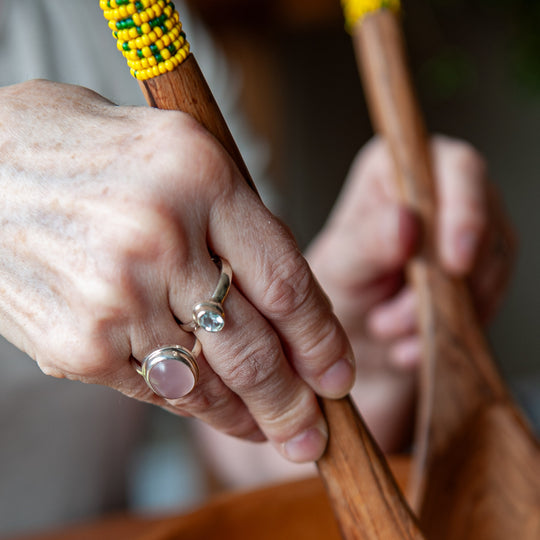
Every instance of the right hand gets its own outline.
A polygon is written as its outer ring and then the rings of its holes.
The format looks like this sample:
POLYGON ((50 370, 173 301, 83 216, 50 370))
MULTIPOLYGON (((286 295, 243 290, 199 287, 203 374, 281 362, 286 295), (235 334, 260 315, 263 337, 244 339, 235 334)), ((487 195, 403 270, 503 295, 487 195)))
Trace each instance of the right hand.
POLYGON ((314 396, 341 397, 349 391, 354 381, 354 363, 348 340, 288 230, 272 216, 248 187, 227 154, 205 130, 183 113, 146 108, 118 107, 84 88, 38 81, 0 89, 0 143, 3 155, 0 171, 2 190, 0 241, 0 333, 36 360, 44 374, 110 386, 129 396, 166 407, 178 414, 195 416, 226 433, 253 440, 269 439, 285 457, 293 461, 317 460, 326 445, 327 428, 314 396), (233 286, 224 306, 228 324, 218 335, 197 331, 205 353, 199 357, 200 381, 190 395, 169 402, 154 395, 130 364, 131 355, 140 360, 160 345, 176 343, 190 348, 194 338, 180 328, 177 321, 189 321, 193 304, 209 297, 219 274, 209 255, 209 249, 230 261, 234 272, 233 286))

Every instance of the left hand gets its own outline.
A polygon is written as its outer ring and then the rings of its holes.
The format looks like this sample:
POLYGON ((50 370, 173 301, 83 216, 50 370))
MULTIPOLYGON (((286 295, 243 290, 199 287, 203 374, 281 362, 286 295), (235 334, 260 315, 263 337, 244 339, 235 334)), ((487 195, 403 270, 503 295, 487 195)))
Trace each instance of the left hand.
MULTIPOLYGON (((375 138, 357 156, 344 189, 327 223, 308 250, 308 259, 318 279, 332 301, 336 313, 346 330, 356 353, 358 373, 357 387, 355 393, 360 409, 384 448, 391 448, 397 445, 399 428, 410 414, 414 395, 414 373, 420 359, 420 341, 416 319, 417 298, 413 290, 404 281, 404 267, 418 246, 422 227, 413 212, 401 203, 388 150, 381 139, 375 138)), ((494 313, 501 299, 510 275, 515 253, 514 236, 493 185, 489 182, 483 158, 467 143, 437 135, 432 142, 434 173, 438 198, 437 250, 442 267, 452 275, 466 278, 470 284, 471 292, 480 320, 486 323, 494 313)))

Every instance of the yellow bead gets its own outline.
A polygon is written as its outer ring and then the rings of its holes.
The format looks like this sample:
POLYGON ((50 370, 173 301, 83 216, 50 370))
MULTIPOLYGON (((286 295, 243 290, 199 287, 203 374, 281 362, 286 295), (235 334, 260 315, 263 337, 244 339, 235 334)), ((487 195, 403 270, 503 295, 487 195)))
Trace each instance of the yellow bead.
POLYGON ((134 13, 132 16, 132 19, 135 25, 140 26, 142 23, 140 15, 138 13, 134 13))
POLYGON ((342 4, 347 28, 351 29, 356 23, 361 21, 366 16, 375 11, 382 9, 388 9, 395 12, 400 12, 400 0, 342 0, 342 4))
POLYGON ((150 25, 147 23, 145 23, 141 25, 141 31, 144 33, 142 34, 146 34, 150 33, 151 29, 150 25))
POLYGON ((137 29, 133 27, 129 29, 128 34, 131 39, 136 39, 134 38, 138 37, 138 33, 137 29))
POLYGON ((167 49, 162 49, 160 53, 163 59, 166 60, 170 58, 171 54, 169 50, 167 49))
POLYGON ((165 63, 161 63, 157 65, 159 66, 158 67, 160 74, 163 74, 167 72, 167 70, 164 64, 165 63))

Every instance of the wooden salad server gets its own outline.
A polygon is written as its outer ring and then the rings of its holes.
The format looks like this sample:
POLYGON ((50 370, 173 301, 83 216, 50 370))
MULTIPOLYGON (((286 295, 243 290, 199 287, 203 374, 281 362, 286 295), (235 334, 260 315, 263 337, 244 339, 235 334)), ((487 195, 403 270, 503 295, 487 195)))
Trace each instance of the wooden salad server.
MULTIPOLYGON (((407 67, 404 43, 398 13, 399 1, 381 0, 377 9, 355 13, 362 17, 349 22, 372 119, 377 130, 389 145, 403 201, 417 212, 423 225, 424 239, 422 248, 408 268, 408 275, 419 296, 419 315, 424 357, 421 375, 411 499, 426 537, 435 540, 483 540, 540 539, 540 448, 529 427, 514 404, 497 371, 485 338, 479 324, 465 283, 446 274, 438 264, 435 246, 436 197, 427 135, 407 67)), ((343 2, 347 14, 347 4, 375 4, 371 2, 343 2)))
MULTIPOLYGON (((343 536, 347 540, 359 539, 404 540, 423 538, 416 521, 392 475, 386 461, 349 398, 339 400, 320 399, 320 403, 329 425, 329 441, 326 452, 317 464, 343 536)), ((178 110, 188 113, 202 124, 223 146, 230 154, 249 185, 255 189, 245 164, 193 54, 187 52, 184 59, 172 70, 138 81, 150 106, 168 110, 178 110)), ((119 20, 122 28, 129 28, 131 24, 123 21, 136 18, 119 10, 121 6, 130 3, 125 1, 100 0, 114 37, 121 40, 121 35, 114 28, 119 20), (113 18, 114 10, 118 10, 118 18, 113 18)), ((126 51, 126 46, 119 42, 119 49, 126 51)))

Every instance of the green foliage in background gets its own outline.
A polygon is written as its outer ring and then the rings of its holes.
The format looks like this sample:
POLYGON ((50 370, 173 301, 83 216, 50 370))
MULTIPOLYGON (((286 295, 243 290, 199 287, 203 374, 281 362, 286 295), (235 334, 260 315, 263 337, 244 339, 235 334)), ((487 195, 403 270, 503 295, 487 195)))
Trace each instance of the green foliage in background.
POLYGON ((517 91, 540 100, 540 0, 427 0, 428 7, 424 2, 424 8, 431 11, 430 15, 444 34, 444 39, 435 47, 424 61, 419 73, 423 87, 427 88, 430 98, 435 101, 444 101, 459 98, 474 92, 478 77, 478 59, 473 56, 466 45, 460 42, 460 31, 465 26, 470 34, 476 31, 479 38, 485 35, 496 35, 502 74, 517 91))

